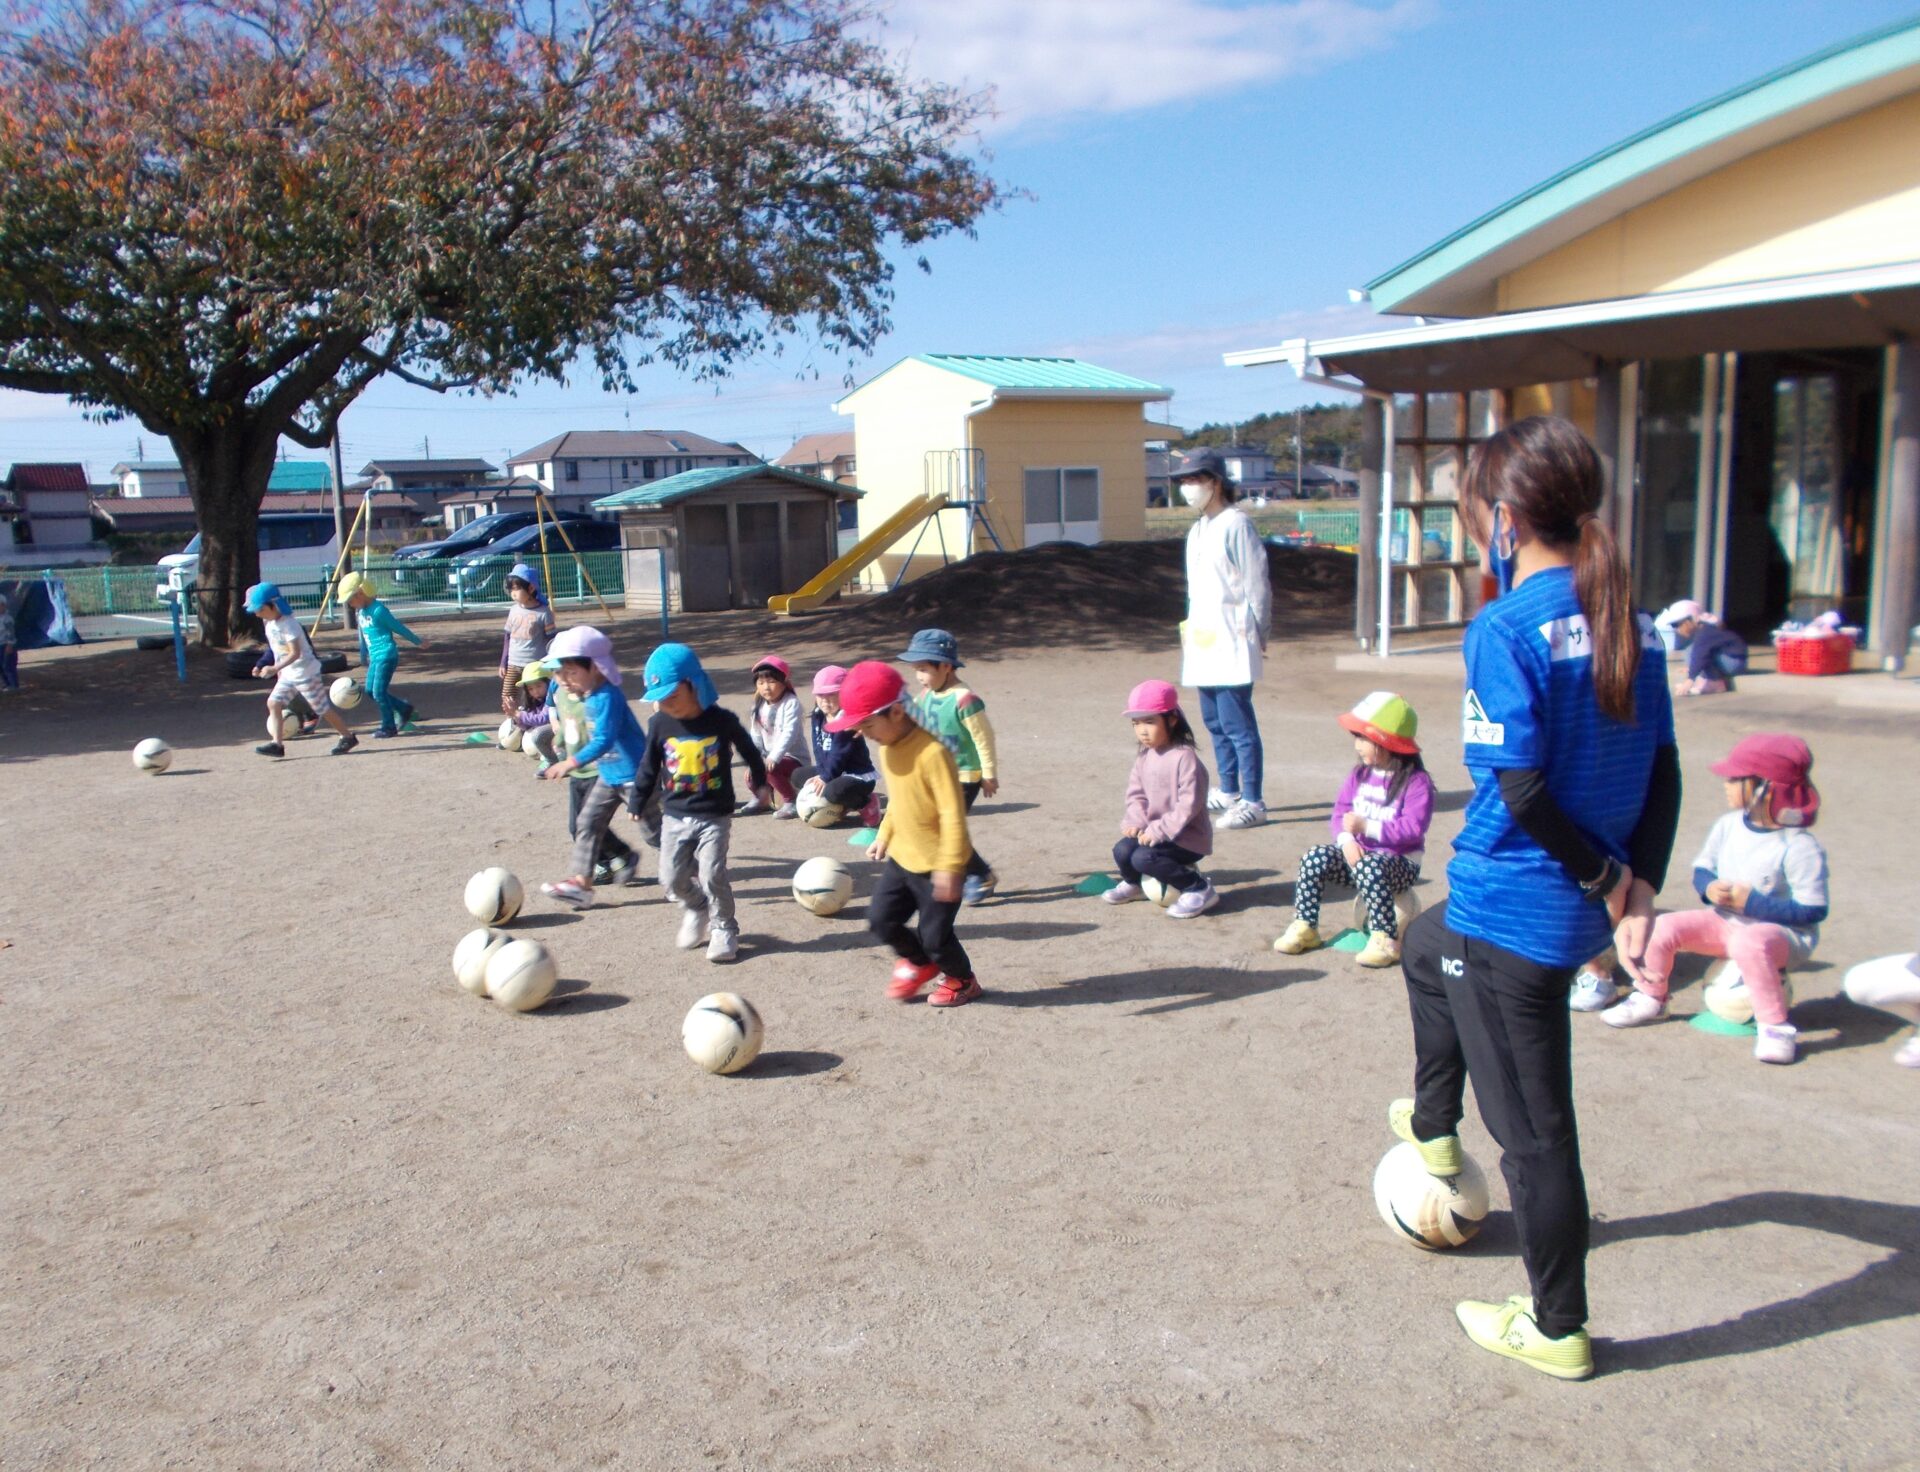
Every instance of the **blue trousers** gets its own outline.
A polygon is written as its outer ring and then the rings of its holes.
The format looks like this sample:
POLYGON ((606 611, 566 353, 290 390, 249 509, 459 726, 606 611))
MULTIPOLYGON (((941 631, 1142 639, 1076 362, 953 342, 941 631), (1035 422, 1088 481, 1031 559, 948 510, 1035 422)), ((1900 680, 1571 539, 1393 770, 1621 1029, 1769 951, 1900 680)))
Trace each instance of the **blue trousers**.
POLYGON ((414 708, 410 703, 392 694, 390 686, 392 676, 397 665, 398 656, 395 652, 384 655, 372 655, 369 660, 366 687, 368 693, 375 702, 381 712, 381 730, 395 731, 412 716, 414 708))
POLYGON ((1263 751, 1254 710, 1251 685, 1228 687, 1200 687, 1200 714, 1212 740, 1218 772, 1218 789, 1226 797, 1236 795, 1251 803, 1263 803, 1263 751))

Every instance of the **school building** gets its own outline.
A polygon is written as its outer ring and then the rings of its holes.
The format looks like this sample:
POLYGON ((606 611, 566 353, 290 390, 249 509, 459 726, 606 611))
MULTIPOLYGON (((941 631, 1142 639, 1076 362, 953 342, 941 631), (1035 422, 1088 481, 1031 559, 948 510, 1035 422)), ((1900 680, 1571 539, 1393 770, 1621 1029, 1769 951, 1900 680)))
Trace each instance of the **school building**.
POLYGON ((1471 444, 1514 418, 1547 410, 1571 416, 1593 437, 1609 473, 1608 514, 1632 561, 1637 599, 1648 607, 1696 596, 1753 640, 1784 622, 1838 609, 1889 669, 1904 665, 1920 587, 1920 330, 1920 21, 1909 21, 1830 48, 1644 130, 1534 186, 1370 282, 1360 295, 1380 311, 1418 324, 1227 354, 1229 365, 1287 364, 1305 380, 1364 393, 1362 573, 1356 634, 1383 651, 1399 631, 1460 625, 1478 606, 1481 580, 1456 510, 1460 476, 1471 444))

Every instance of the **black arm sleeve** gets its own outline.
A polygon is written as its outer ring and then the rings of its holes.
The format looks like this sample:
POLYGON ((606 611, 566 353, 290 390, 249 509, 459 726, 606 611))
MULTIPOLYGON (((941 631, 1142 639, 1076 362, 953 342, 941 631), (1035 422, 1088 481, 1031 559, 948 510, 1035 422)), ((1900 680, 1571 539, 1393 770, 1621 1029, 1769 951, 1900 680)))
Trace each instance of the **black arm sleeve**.
POLYGON ((1502 770, 1499 775, 1500 794, 1516 824, 1578 883, 1591 884, 1605 872, 1607 858, 1569 819, 1550 794, 1542 771, 1522 768, 1502 770))
POLYGON ((1656 751, 1640 819, 1628 841, 1628 862, 1636 879, 1644 879, 1656 893, 1664 886, 1678 824, 1682 797, 1682 777, 1676 746, 1669 743, 1656 751))

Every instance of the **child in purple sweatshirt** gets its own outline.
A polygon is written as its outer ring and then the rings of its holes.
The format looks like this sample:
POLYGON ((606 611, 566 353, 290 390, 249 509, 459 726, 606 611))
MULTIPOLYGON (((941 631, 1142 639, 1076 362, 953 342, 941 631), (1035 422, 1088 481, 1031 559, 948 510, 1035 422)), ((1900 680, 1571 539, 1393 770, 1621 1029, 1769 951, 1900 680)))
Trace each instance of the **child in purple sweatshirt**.
POLYGON ((1157 880, 1171 897, 1165 906, 1173 919, 1195 918, 1218 903, 1218 894, 1194 866, 1212 850, 1212 827, 1207 806, 1209 779, 1196 750, 1194 732, 1178 706, 1178 691, 1167 681, 1149 680, 1134 687, 1125 710, 1140 748, 1131 771, 1121 836, 1113 851, 1122 882, 1105 892, 1105 902, 1118 905, 1142 898, 1145 878, 1157 880))
POLYGON ((1433 807, 1433 786, 1421 760, 1416 739, 1417 715, 1404 699, 1389 692, 1373 692, 1338 720, 1353 736, 1358 762, 1346 779, 1334 806, 1330 824, 1335 841, 1309 849, 1301 860, 1295 891, 1296 917, 1274 947, 1285 954, 1302 954, 1324 944, 1317 930, 1322 888, 1329 882, 1354 885, 1367 903, 1369 939, 1355 959, 1363 966, 1387 968, 1401 959, 1394 897, 1416 884, 1433 807))

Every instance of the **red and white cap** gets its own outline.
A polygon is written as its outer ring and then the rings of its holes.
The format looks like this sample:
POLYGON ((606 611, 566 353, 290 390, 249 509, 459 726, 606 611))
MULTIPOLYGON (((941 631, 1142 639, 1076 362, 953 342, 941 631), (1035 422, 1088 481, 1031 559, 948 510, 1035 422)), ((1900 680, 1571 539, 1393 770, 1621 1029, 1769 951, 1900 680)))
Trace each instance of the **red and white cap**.
POLYGON ((904 679, 891 664, 869 660, 857 663, 847 674, 840 687, 840 711, 826 723, 827 730, 837 732, 851 730, 865 720, 899 702, 905 691, 904 679))
POLYGON ((1819 794, 1810 779, 1813 756, 1805 741, 1788 733, 1759 733, 1740 740, 1726 758, 1710 767, 1715 774, 1727 780, 1756 779, 1768 784, 1767 805, 1770 819, 1783 827, 1811 827, 1816 819, 1820 803, 1819 794))

